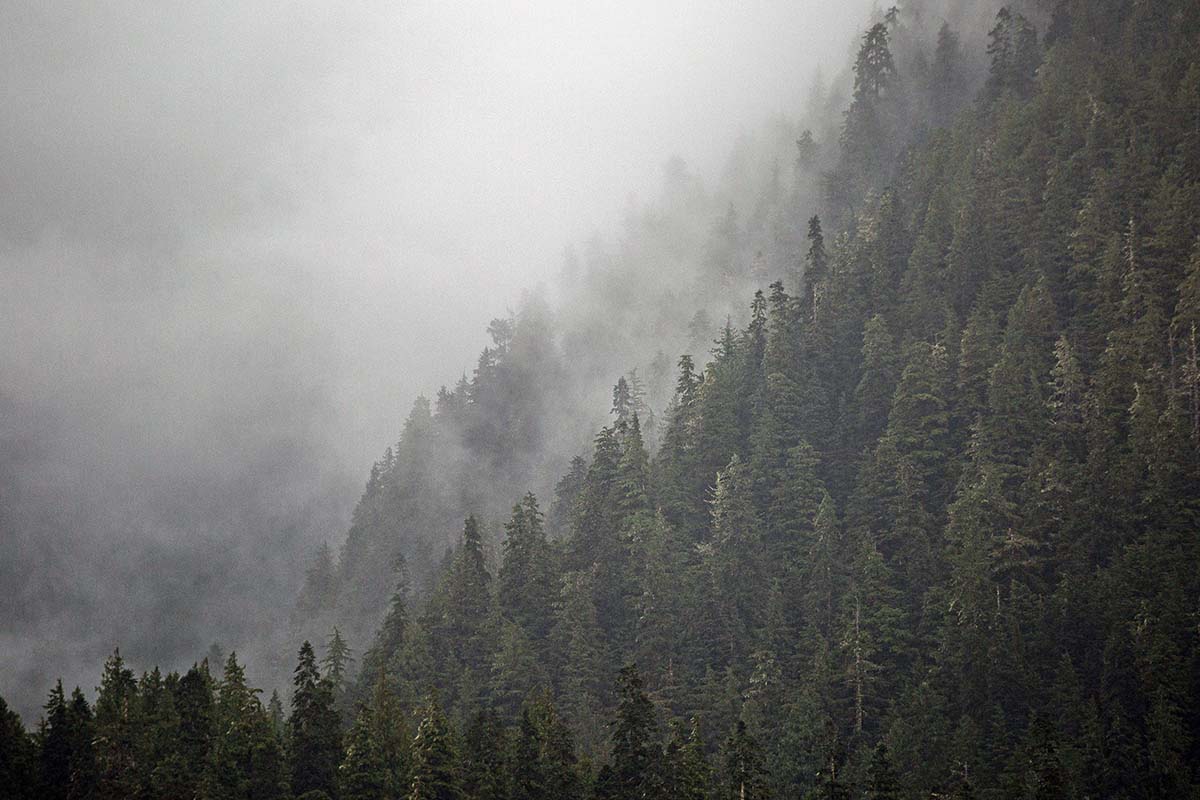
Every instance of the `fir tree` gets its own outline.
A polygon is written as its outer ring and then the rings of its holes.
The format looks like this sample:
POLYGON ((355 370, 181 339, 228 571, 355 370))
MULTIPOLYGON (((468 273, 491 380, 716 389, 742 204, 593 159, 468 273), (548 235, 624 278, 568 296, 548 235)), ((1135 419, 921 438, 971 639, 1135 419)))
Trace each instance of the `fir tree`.
POLYGON ((898 800, 901 791, 898 779, 890 759, 887 746, 881 741, 873 752, 869 770, 869 780, 867 794, 868 800, 898 800))
POLYGON ((347 738, 345 756, 339 768, 339 797, 343 800, 383 800, 392 796, 387 764, 384 759, 384 754, 376 737, 377 732, 371 708, 361 707, 347 738))
POLYGON ((439 705, 436 696, 431 696, 424 709, 413 744, 413 772, 409 800, 460 800, 463 796, 459 757, 451 728, 439 705))
POLYGON ((97 800, 118 800, 132 796, 137 792, 136 743, 139 724, 137 686, 132 671, 128 669, 118 650, 106 661, 95 707, 95 749, 98 774, 96 793, 97 800))
POLYGON ((288 723, 289 756, 292 791, 299 796, 310 791, 323 791, 336 798, 338 765, 341 761, 341 736, 339 716, 333 706, 333 688, 331 683, 320 675, 312 646, 306 641, 301 646, 293 679, 292 711, 288 723))
MULTIPOLYGON (((41 796, 52 797, 65 796, 39 780, 38 755, 33 742, 26 732, 19 716, 8 707, 4 700, 0 697, 0 784, 13 800, 33 800, 40 785, 46 793, 41 796)), ((43 766, 42 775, 47 774, 43 766)), ((46 756, 42 756, 44 765, 46 756)), ((50 702, 54 701, 53 693, 50 702)))
POLYGON ((611 746, 611 774, 605 790, 607 796, 619 800, 648 800, 662 796, 661 758, 662 754, 654 708, 646 694, 635 666, 629 665, 621 669, 618 679, 618 703, 615 721, 612 725, 611 746))
POLYGON ((758 742, 748 733, 745 722, 739 720, 725 744, 725 779, 727 783, 726 797, 736 800, 765 800, 770 797, 767 781, 767 774, 762 752, 758 742))
POLYGON ((506 536, 503 547, 503 558, 497 580, 497 601, 506 618, 517 624, 532 641, 539 643, 545 639, 551 627, 551 608, 554 591, 549 560, 550 556, 536 499, 532 493, 528 493, 514 508, 510 522, 505 526, 506 536))

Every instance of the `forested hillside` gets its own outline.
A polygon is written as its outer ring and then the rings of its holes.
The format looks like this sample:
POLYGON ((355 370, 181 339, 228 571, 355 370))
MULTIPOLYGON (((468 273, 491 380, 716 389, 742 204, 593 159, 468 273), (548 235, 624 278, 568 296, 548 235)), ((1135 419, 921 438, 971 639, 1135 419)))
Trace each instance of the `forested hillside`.
POLYGON ((13 797, 408 798, 662 800, 825 798, 1179 798, 1200 796, 1200 8, 1190 0, 1049 0, 1005 7, 966 3, 954 12, 915 2, 870 22, 846 81, 819 88, 798 124, 781 120, 739 145, 719 186, 711 191, 677 159, 668 164, 660 200, 629 212, 622 238, 567 253, 558 303, 533 295, 516 314, 495 320, 474 374, 414 405, 399 440, 373 468, 345 541, 317 554, 290 623, 301 646, 288 714, 278 693, 264 705, 235 658, 137 679, 117 654, 106 664, 97 700, 56 687, 35 733, 0 707, 0 794, 13 797))

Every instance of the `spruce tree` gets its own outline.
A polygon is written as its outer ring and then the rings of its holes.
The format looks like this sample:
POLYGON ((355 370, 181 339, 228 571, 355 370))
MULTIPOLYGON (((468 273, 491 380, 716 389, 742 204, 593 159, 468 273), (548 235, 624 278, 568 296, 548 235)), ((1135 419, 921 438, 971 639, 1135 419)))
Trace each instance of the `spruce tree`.
POLYGON ((511 520, 505 526, 506 536, 503 546, 503 557, 497 580, 497 601, 504 616, 517 625, 532 642, 539 645, 544 641, 551 627, 551 611, 554 594, 554 580, 551 572, 550 555, 544 532, 542 518, 535 496, 529 492, 513 509, 511 520))
POLYGON ((770 796, 767 780, 767 773, 761 748, 757 741, 748 732, 745 722, 739 720, 724 745, 725 771, 724 776, 727 788, 725 796, 733 800, 767 800, 770 796))
POLYGON ((900 784, 891 761, 886 744, 879 742, 873 752, 869 768, 869 781, 867 791, 867 800, 899 800, 901 791, 900 784))
POLYGON ((213 689, 213 681, 206 661, 192 666, 180 679, 174 688, 174 704, 179 717, 179 750, 183 765, 183 789, 188 796, 194 795, 200 791, 204 768, 208 762, 216 729, 213 689))
POLYGON ((293 678, 292 712, 288 722, 289 759, 292 791, 298 796, 310 791, 324 791, 331 797, 337 797, 337 770, 342 758, 340 720, 334 705, 332 684, 320 675, 314 651, 310 643, 305 641, 300 648, 293 678))
MULTIPOLYGON (((40 780, 38 765, 38 754, 33 741, 27 734, 18 714, 9 709, 4 700, 0 697, 0 784, 13 800, 32 800, 37 796, 54 797, 64 796, 40 780)), ((55 700, 53 692, 49 702, 55 700)), ((46 775, 44 766, 40 774, 46 775)), ((42 755, 43 765, 46 758, 42 755)))
POLYGON ((542 741, 541 736, 531 717, 529 707, 524 707, 521 712, 510 759, 511 763, 511 780, 510 795, 513 800, 550 800, 542 759, 542 741))
POLYGON ((425 705, 413 744, 413 771, 408 800, 459 800, 463 798, 461 764, 450 725, 442 711, 436 696, 431 696, 425 705))
POLYGON ((612 724, 611 745, 611 773, 605 795, 618 800, 655 800, 663 796, 661 759, 662 753, 654 707, 644 691, 642 682, 634 665, 627 665, 621 669, 618 678, 618 703, 615 720, 612 724))
POLYGON ((706 756, 704 743, 701 737, 698 720, 693 719, 690 726, 685 726, 679 719, 672 723, 671 734, 663 755, 664 773, 664 789, 667 797, 677 800, 707 800, 712 794, 712 772, 706 756))
POLYGON ((377 737, 377 728, 370 707, 361 707, 347 737, 344 758, 339 768, 339 797, 343 800, 383 800, 392 797, 388 765, 377 737))
POLYGON ((137 686, 132 671, 126 667, 118 649, 106 661, 95 707, 95 749, 98 774, 96 792, 97 800, 122 800, 135 794, 137 790, 136 747, 139 724, 137 686))
POLYGON ((508 750, 507 734, 498 717, 493 711, 484 709, 476 713, 465 731, 462 759, 463 787, 465 796, 478 800, 504 800, 508 795, 508 772, 505 760, 508 750))
MULTIPOLYGON (((71 783, 72 739, 67 701, 60 678, 43 708, 45 712, 44 721, 39 738, 40 751, 41 785, 46 797, 56 800, 68 797, 71 783)), ((10 744, 15 752, 17 748, 15 742, 10 744)), ((22 727, 21 738, 25 735, 22 727)))

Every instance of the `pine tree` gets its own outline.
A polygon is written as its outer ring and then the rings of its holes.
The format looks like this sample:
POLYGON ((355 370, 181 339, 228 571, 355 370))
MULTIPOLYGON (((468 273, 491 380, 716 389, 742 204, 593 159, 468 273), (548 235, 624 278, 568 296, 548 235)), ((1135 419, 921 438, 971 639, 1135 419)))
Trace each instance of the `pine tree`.
POLYGON ((459 757, 451 728, 441 709, 436 696, 431 696, 424 709, 413 744, 413 772, 409 800, 460 800, 463 796, 459 757))
POLYGON ((333 685, 320 675, 312 645, 305 640, 300 649, 293 679, 292 712, 288 722, 291 789, 298 796, 310 791, 323 791, 336 798, 338 766, 341 760, 340 719, 333 705, 333 685))
POLYGON ((812 319, 815 314, 815 308, 819 300, 820 289, 828 277, 829 271, 828 259, 820 217, 815 215, 809 219, 807 235, 808 249, 805 261, 804 291, 800 296, 803 319, 812 319))
POLYGON ((767 781, 767 774, 762 751, 758 743, 748 732, 745 723, 740 719, 725 743, 725 779, 727 786, 725 796, 733 800, 767 800, 770 796, 767 781))
POLYGON ((761 614, 764 607, 762 592, 766 575, 763 553, 761 525, 753 506, 749 468, 735 456, 726 469, 718 474, 712 502, 712 541, 708 559, 712 583, 713 601, 718 619, 718 641, 709 644, 717 650, 714 657, 735 660, 744 657, 748 651, 752 634, 761 623, 761 614))
POLYGON ((677 719, 672 725, 670 738, 664 752, 664 787, 666 796, 675 800, 708 800, 711 794, 712 771, 707 758, 697 719, 693 719, 689 730, 677 719))
POLYGON ((1035 76, 1040 60, 1036 31, 1025 17, 1005 7, 998 12, 995 25, 989 34, 990 40, 987 51, 992 60, 986 89, 992 97, 997 97, 1006 92, 1013 92, 1019 97, 1027 97, 1032 91, 1035 76))
MULTIPOLYGON (((68 798, 71 789, 72 753, 73 740, 67 701, 60 678, 43 707, 45 711, 44 722, 40 737, 41 787, 47 798, 55 800, 68 798)), ((18 749, 15 739, 10 742, 15 757, 18 749)), ((20 737, 25 738, 24 729, 20 728, 20 737)), ((6 725, 10 720, 4 719, 6 725)))
POLYGON ((465 520, 462 542, 454 558, 447 581, 447 636, 455 649, 457 657, 467 669, 471 681, 477 684, 481 682, 481 672, 486 664, 489 647, 486 637, 491 601, 491 575, 487 568, 480 529, 476 518, 472 515, 465 520))
POLYGON ((481 710, 474 717, 466 731, 463 756, 463 786, 465 796, 478 800, 503 800, 508 797, 506 754, 508 750, 507 735, 496 714, 489 710, 481 710))
POLYGON ((178 674, 170 674, 164 679, 156 666, 151 672, 143 674, 139 687, 141 725, 137 746, 137 764, 142 798, 173 798, 188 789, 188 772, 180 750, 180 717, 176 708, 173 687, 179 679, 178 674))
POLYGON ((386 797, 399 798, 406 795, 411 784, 412 768, 411 737, 407 716, 389 687, 387 673, 380 675, 375 685, 369 706, 373 746, 380 752, 386 773, 386 797))
POLYGON ((321 662, 323 678, 331 684, 334 700, 334 704, 341 714, 349 717, 348 698, 349 670, 354 661, 353 652, 342 636, 336 625, 326 645, 325 655, 321 662))
POLYGON ((561 671, 561 700, 564 713, 583 745, 585 752, 597 752, 602 744, 597 738, 595 720, 601 718, 608 699, 610 681, 606 655, 608 651, 595 608, 595 568, 589 571, 568 573, 563 577, 563 588, 556 612, 557 619, 555 634, 559 651, 565 655, 561 671))
POLYGON ((515 716, 523 703, 534 691, 548 685, 549 681, 535 645, 523 628, 513 622, 503 621, 499 629, 499 639, 496 646, 491 666, 491 695, 495 706, 509 716, 515 716))
POLYGON ((854 67, 855 81, 852 101, 846 115, 841 137, 842 159, 828 186, 829 199, 834 207, 846 212, 852 211, 870 186, 877 180, 892 149, 892 116, 889 101, 896 72, 894 60, 890 49, 888 27, 879 22, 864 34, 854 67))
POLYGON ((68 720, 71 743, 70 776, 70 789, 67 796, 72 800, 85 800, 94 796, 98 777, 95 753, 95 737, 93 713, 81 689, 77 686, 73 691, 68 706, 68 720))
POLYGON ((205 765, 208 763, 216 728, 212 678, 206 661, 192 666, 180 679, 174 690, 174 704, 179 717, 179 752, 182 760, 184 773, 181 779, 181 788, 186 797, 196 795, 200 790, 205 765))
MULTIPOLYGON (((278 739, 257 696, 259 690, 250 688, 246 683, 244 669, 237 661, 236 654, 232 653, 228 657, 218 689, 215 711, 217 735, 214 741, 207 784, 209 792, 215 797, 233 800, 248 800, 252 798, 279 798, 285 796, 285 764, 278 739)), ((332 787, 326 791, 333 796, 332 787)))
POLYGON ((854 405, 857 409, 857 432, 856 441, 866 445, 871 443, 884 431, 899 375, 898 355, 894 338, 885 319, 877 314, 868 321, 863 331, 862 374, 854 394, 854 405))
POLYGON ((400 656, 410 635, 410 622, 407 604, 408 580, 407 569, 404 559, 400 555, 395 566, 396 582, 390 600, 389 608, 382 623, 376 633, 372 645, 365 653, 358 681, 357 691, 360 696, 364 694, 367 686, 373 686, 389 669, 392 662, 400 656))
MULTIPOLYGON (((13 800, 31 800, 38 796, 38 791, 43 791, 45 797, 64 797, 48 785, 39 781, 38 756, 33 740, 27 735, 19 715, 9 709, 4 700, 0 697, 0 784, 13 800)), ((55 699, 52 693, 51 702, 55 699)))
POLYGON ((549 560, 550 556, 544 532, 541 513, 533 494, 529 493, 514 507, 510 522, 505 526, 506 536, 503 547, 503 558, 497 580, 497 602, 505 617, 518 625, 536 645, 544 641, 551 627, 551 609, 555 592, 549 560))
POLYGON ((541 776, 546 796, 555 800, 580 800, 583 795, 583 786, 580 778, 576 756, 574 740, 569 729, 557 713, 549 693, 545 692, 536 698, 530 706, 530 716, 538 732, 540 743, 541 776))
POLYGON ((899 800, 901 792, 900 785, 891 761, 886 744, 880 742, 873 752, 872 758, 869 769, 869 781, 867 795, 868 800, 899 800))
POLYGON ((636 411, 634 407, 634 401, 627 379, 622 375, 614 387, 612 395, 613 399, 611 413, 615 416, 618 423, 627 422, 636 411))
POLYGON ((534 724, 527 706, 521 712, 511 755, 511 786, 510 795, 513 800, 548 800, 551 796, 548 792, 541 756, 542 742, 540 733, 534 724))
POLYGON ((845 764, 845 753, 843 745, 836 739, 836 733, 831 732, 827 737, 828 741, 825 746, 825 752, 821 769, 817 776, 818 782, 815 795, 823 800, 849 800, 851 793, 844 778, 843 771, 845 764))
POLYGON ((945 347, 918 342, 911 348, 894 397, 885 435, 899 454, 912 464, 920 491, 927 497, 931 507, 935 508, 943 497, 951 478, 948 469, 950 415, 947 402, 949 381, 945 347))
POLYGON ((367 707, 361 707, 348 735, 344 759, 339 768, 339 797, 343 800, 383 800, 392 796, 387 764, 384 759, 384 754, 376 737, 377 732, 372 710, 367 707))
POLYGON ((98 774, 96 797, 100 800, 122 800, 135 794, 137 790, 136 742, 139 725, 137 687, 132 671, 128 667, 116 649, 106 662, 95 707, 95 749, 98 774))
POLYGON ((657 723, 653 706, 646 694, 635 666, 627 665, 621 669, 618 678, 618 703, 615 721, 612 725, 611 748, 611 774, 605 796, 620 800, 651 800, 662 797, 661 757, 662 753, 657 723))

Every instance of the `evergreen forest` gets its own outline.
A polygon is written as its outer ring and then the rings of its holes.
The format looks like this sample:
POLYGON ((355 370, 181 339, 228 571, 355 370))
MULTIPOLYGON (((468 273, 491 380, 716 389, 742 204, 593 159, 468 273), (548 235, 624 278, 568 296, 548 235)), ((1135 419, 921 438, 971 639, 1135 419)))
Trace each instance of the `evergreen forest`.
POLYGON ((256 674, 280 676, 260 691, 237 654, 213 652, 184 671, 135 671, 117 650, 100 668, 97 691, 55 685, 38 720, 23 720, 0 700, 0 796, 17 800, 800 800, 1200 798, 1200 5, 1193 0, 1037 0, 941 4, 910 0, 868 20, 843 77, 815 87, 808 107, 737 143, 721 186, 711 190, 678 158, 666 164, 661 198, 628 211, 621 235, 567 250, 557 300, 532 292, 517 310, 493 321, 475 370, 413 405, 400 436, 372 467, 349 527, 313 556, 285 628, 289 644, 256 674))

